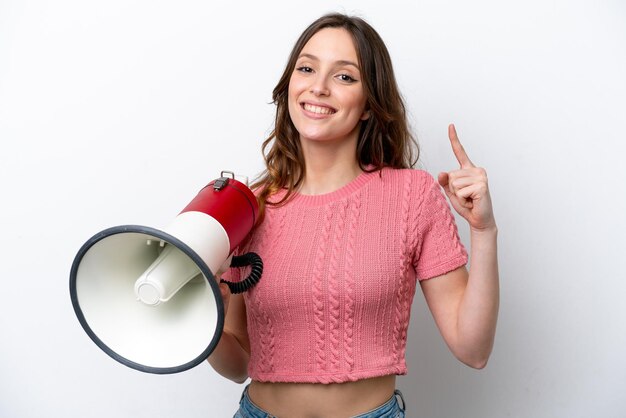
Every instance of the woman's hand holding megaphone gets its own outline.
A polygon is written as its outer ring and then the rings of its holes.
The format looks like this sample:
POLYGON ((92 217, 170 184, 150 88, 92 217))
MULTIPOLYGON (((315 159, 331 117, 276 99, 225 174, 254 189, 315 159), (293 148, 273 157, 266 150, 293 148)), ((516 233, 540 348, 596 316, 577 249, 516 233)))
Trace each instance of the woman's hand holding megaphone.
POLYGON ((225 283, 219 283, 221 279, 220 275, 215 277, 217 278, 219 284, 220 290, 222 296, 224 308, 224 315, 226 316, 228 310, 230 299, 231 293, 229 288, 227 284, 225 283))
POLYGON ((226 316, 228 309, 230 298, 231 292, 228 285, 222 280, 222 274, 227 271, 231 268, 232 258, 233 256, 232 253, 220 267, 218 271, 214 275, 220 288, 220 290, 224 305, 224 316, 226 316))

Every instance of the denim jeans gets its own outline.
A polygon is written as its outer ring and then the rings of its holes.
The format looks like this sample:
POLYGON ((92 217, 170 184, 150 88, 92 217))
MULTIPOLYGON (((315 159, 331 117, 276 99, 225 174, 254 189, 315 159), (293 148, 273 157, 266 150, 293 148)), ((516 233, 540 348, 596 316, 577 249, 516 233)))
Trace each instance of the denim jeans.
MULTIPOLYGON (((405 402, 401 392, 396 389, 394 395, 384 404, 368 412, 358 415, 352 418, 405 418, 405 402), (398 401, 398 397, 401 399, 402 407, 398 401)), ((248 396, 248 388, 246 387, 242 395, 240 402, 240 407, 233 417, 234 418, 278 418, 263 410, 254 404, 248 396)))

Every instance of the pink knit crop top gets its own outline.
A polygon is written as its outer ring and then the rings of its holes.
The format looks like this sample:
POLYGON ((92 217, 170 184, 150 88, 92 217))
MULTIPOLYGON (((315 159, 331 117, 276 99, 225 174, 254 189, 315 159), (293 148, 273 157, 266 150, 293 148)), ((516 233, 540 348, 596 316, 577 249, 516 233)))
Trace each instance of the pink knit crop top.
MULTIPOLYGON (((320 383, 343 382, 391 374, 406 374, 405 353, 410 312, 417 281, 441 275, 467 263, 467 253, 459 238, 454 218, 439 186, 429 173, 419 170, 384 169, 380 172, 364 173, 336 192, 314 196, 298 194, 283 207, 267 207, 266 218, 243 250, 257 252, 264 260, 264 273, 258 285, 245 294, 251 353, 248 369, 249 376, 254 380, 278 382, 313 382, 320 383)), ((246 273, 233 271, 231 278, 237 280, 246 273)))

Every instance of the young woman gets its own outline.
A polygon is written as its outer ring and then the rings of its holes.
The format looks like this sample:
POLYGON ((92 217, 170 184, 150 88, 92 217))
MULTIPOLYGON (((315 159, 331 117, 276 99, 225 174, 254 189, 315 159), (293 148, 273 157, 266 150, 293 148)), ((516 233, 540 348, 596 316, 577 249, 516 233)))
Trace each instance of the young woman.
POLYGON ((406 337, 412 300, 418 282, 437 325, 450 350, 461 361, 474 368, 484 368, 493 346, 499 299, 496 242, 497 229, 492 210, 485 170, 474 166, 461 146, 453 125, 449 127, 450 144, 461 168, 439 175, 438 183, 424 171, 411 169, 418 151, 407 125, 404 106, 396 84, 388 51, 376 31, 360 18, 331 13, 310 24, 297 41, 273 96, 277 109, 275 129, 263 145, 267 168, 254 186, 264 215, 242 250, 256 252, 264 259, 264 278, 244 296, 233 295, 222 285, 227 312, 223 337, 208 361, 219 373, 236 382, 252 381, 243 393, 237 417, 404 417, 404 406, 395 387, 395 375, 406 374, 406 337), (459 239, 456 225, 440 184, 455 210, 470 223, 472 269, 466 271, 467 253, 459 239))

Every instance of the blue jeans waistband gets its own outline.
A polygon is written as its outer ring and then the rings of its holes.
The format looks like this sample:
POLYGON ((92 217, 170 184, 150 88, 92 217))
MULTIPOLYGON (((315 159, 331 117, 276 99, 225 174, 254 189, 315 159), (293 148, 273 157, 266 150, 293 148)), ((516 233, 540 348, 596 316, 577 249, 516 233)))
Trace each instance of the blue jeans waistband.
MULTIPOLYGON (((394 394, 386 403, 370 411, 355 416, 352 418, 404 418, 406 405, 402 394, 399 390, 395 390, 394 394), (397 401, 399 397, 401 404, 397 401)), ((233 418, 278 418, 254 404, 248 395, 248 388, 247 385, 242 394, 240 402, 240 407, 233 418)))

